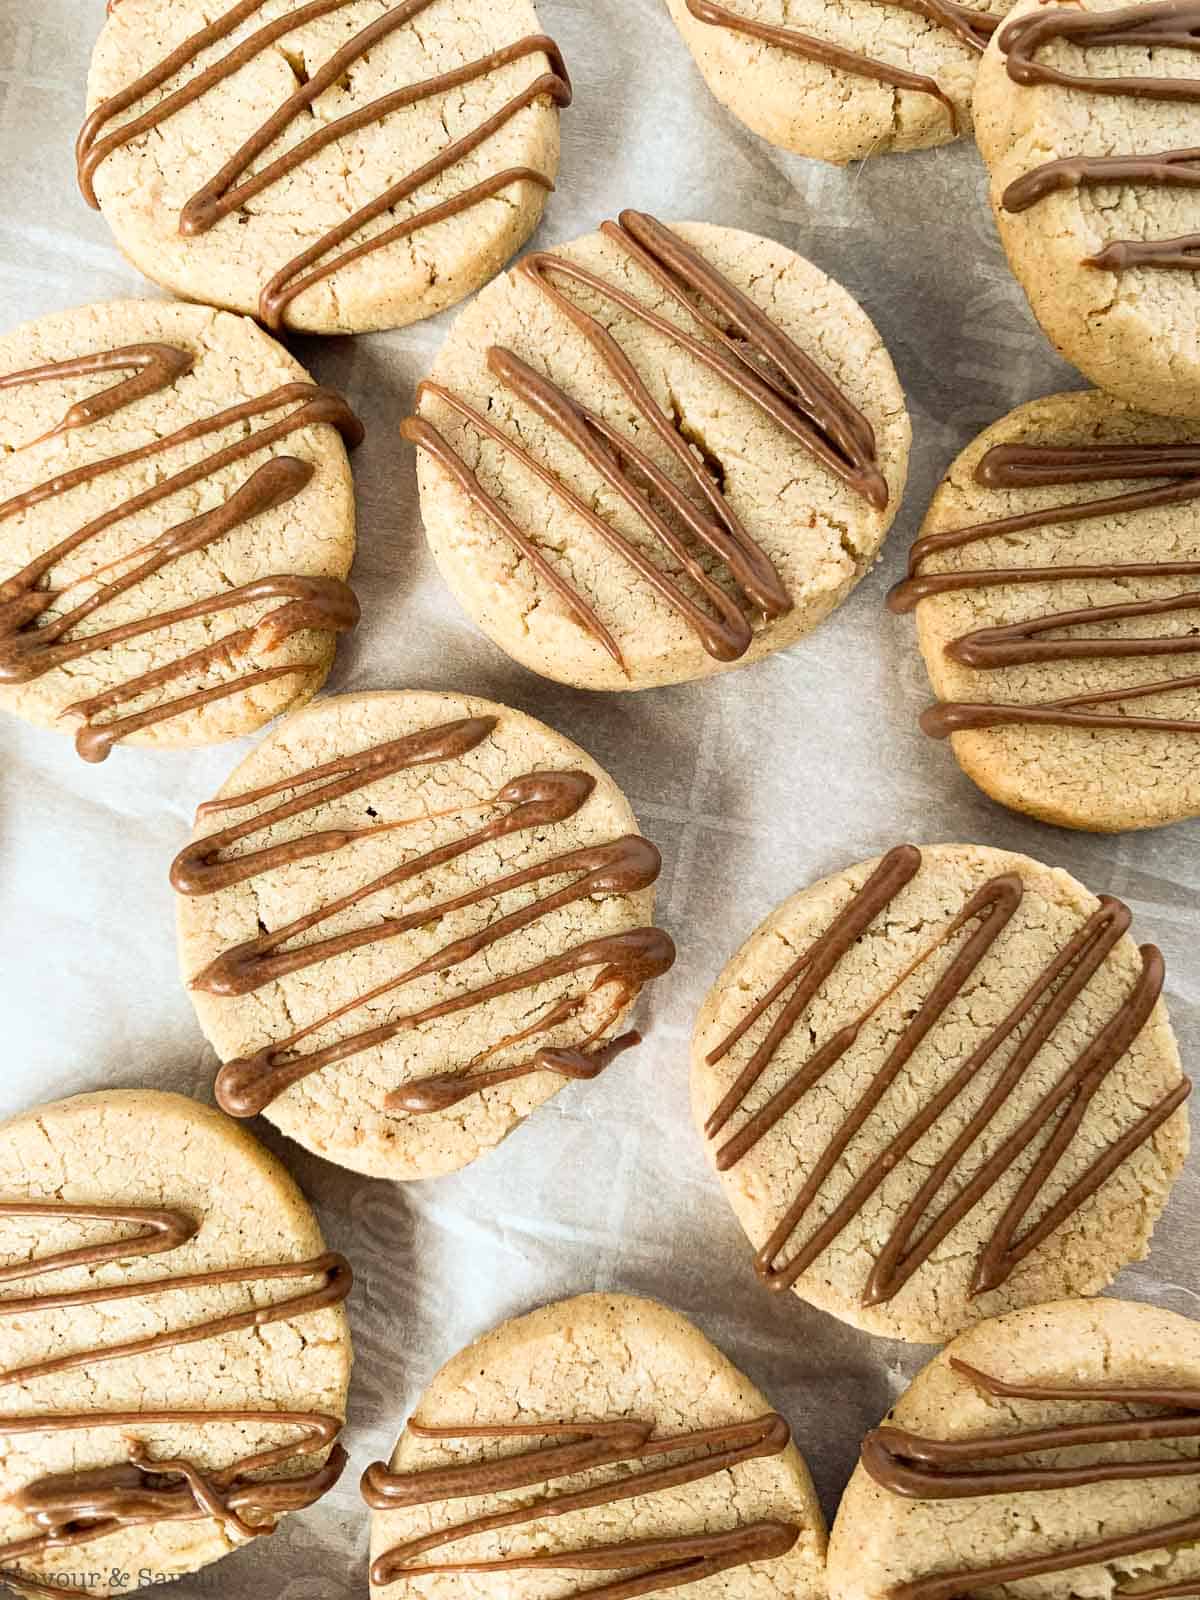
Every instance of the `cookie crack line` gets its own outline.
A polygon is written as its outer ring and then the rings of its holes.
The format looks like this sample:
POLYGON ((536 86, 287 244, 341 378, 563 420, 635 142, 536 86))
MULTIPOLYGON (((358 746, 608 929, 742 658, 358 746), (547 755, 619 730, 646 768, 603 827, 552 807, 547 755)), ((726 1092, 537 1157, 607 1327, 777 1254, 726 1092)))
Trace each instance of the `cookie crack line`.
POLYGON ((562 1551, 517 1553, 489 1560, 458 1559, 431 1565, 418 1560, 427 1553, 488 1533, 628 1500, 730 1472, 742 1462, 781 1454, 791 1442, 787 1423, 777 1412, 759 1418, 652 1440, 653 1423, 635 1419, 604 1422, 541 1422, 434 1428, 411 1421, 407 1429, 419 1438, 452 1440, 541 1438, 552 1441, 529 1451, 444 1467, 395 1474, 380 1461, 367 1468, 362 1480, 363 1498, 374 1511, 433 1505, 538 1485, 604 1467, 700 1451, 696 1458, 643 1468, 616 1480, 535 1500, 447 1525, 394 1546, 375 1559, 369 1576, 378 1587, 422 1576, 477 1574, 521 1570, 622 1572, 642 1569, 577 1591, 588 1600, 626 1600, 683 1586, 746 1564, 782 1556, 795 1545, 801 1529, 783 1520, 762 1520, 725 1530, 615 1541, 562 1551))
MULTIPOLYGON (((875 435, 869 422, 827 374, 789 339, 756 304, 678 235, 645 213, 627 210, 599 229, 699 326, 709 343, 685 331, 625 290, 563 256, 534 252, 516 268, 587 341, 642 419, 685 473, 686 490, 620 431, 507 349, 492 346, 487 357, 488 371, 556 433, 598 474, 680 567, 704 599, 702 605, 535 456, 449 388, 428 379, 418 387, 418 398, 439 401, 540 480, 647 583, 691 628, 710 657, 728 663, 744 655, 754 640, 741 604, 713 579, 655 501, 662 503, 700 547, 724 565, 747 604, 770 622, 786 614, 794 603, 771 559, 748 533, 719 487, 655 398, 613 335, 553 282, 558 277, 590 291, 672 342, 755 405, 816 460, 880 512, 888 506, 888 486, 878 464, 875 435), (741 340, 770 368, 761 367, 738 346, 741 340)), ((562 600, 575 621, 625 671, 617 642, 587 599, 550 562, 427 416, 418 413, 401 424, 401 435, 429 455, 562 600)))
MULTIPOLYGON (((279 1514, 313 1504, 338 1480, 348 1458, 337 1440, 342 1420, 324 1413, 262 1409, 171 1409, 0 1414, 0 1437, 105 1429, 121 1433, 129 1452, 125 1464, 46 1477, 20 1489, 8 1501, 36 1525, 38 1532, 0 1546, 0 1579, 54 1597, 75 1591, 42 1583, 11 1563, 42 1560, 49 1552, 88 1543, 127 1529, 167 1521, 216 1520, 230 1539, 241 1543, 272 1531, 279 1514), (187 1459, 154 1459, 130 1430, 149 1425, 210 1427, 223 1424, 258 1424, 299 1430, 292 1442, 255 1450, 217 1471, 202 1471, 187 1459), (327 1449, 325 1462, 304 1474, 260 1482, 251 1475, 327 1449)), ((328 1252, 309 1260, 214 1269, 126 1283, 0 1299, 0 1319, 232 1285, 316 1281, 279 1301, 141 1338, 60 1355, 0 1372, 0 1387, 19 1386, 49 1375, 159 1352, 319 1312, 345 1301, 352 1284, 351 1264, 338 1253, 328 1252)), ((197 1235, 202 1224, 185 1212, 167 1209, 33 1201, 0 1203, 0 1218, 62 1218, 139 1228, 137 1234, 0 1266, 0 1286, 75 1268, 95 1268, 113 1262, 136 1262, 180 1248, 197 1235)))
MULTIPOLYGON (((63 709, 60 715, 82 719, 74 740, 80 757, 98 763, 125 737, 271 681, 314 671, 316 661, 238 670, 238 662, 260 650, 267 655, 298 633, 348 631, 360 620, 357 599, 344 581, 320 576, 269 575, 143 618, 81 635, 75 631, 94 614, 189 553, 205 550, 255 518, 294 500, 314 478, 313 464, 288 455, 272 455, 216 508, 168 528, 154 539, 58 589, 48 585, 55 566, 119 523, 314 424, 336 427, 349 449, 361 442, 364 430, 344 399, 334 391, 298 381, 212 413, 136 448, 73 468, 0 502, 0 525, 87 484, 134 469, 164 453, 238 425, 252 424, 239 440, 106 509, 0 584, 0 683, 22 684, 69 663, 188 621, 254 603, 285 601, 251 625, 63 709), (101 721, 106 714, 183 678, 203 679, 212 671, 234 673, 226 681, 101 721), (47 622, 40 620, 79 587, 95 588, 47 622), (255 429, 254 422, 286 409, 288 414, 255 429)), ((194 368, 193 352, 171 344, 130 345, 0 376, 0 390, 111 373, 132 374, 69 408, 58 425, 25 449, 113 416, 135 402, 171 388, 194 368)))
MULTIPOLYGON (((937 1208, 938 1197, 1026 1077, 1074 1003, 1127 932, 1132 914, 1118 899, 1101 896, 1099 908, 1053 956, 1013 1008, 884 1149, 826 1218, 781 1266, 777 1262, 816 1204, 826 1181, 923 1041, 933 1034, 1021 905, 1025 888, 1019 875, 1008 872, 981 884, 943 931, 866 1010, 832 1034, 774 1094, 716 1147, 714 1161, 721 1172, 735 1167, 853 1047, 864 1027, 910 978, 952 949, 924 998, 755 1259, 756 1273, 773 1290, 789 1289, 836 1239, 925 1134, 944 1118, 959 1118, 955 1104, 1008 1043, 1018 1044, 984 1099, 903 1209, 868 1274, 861 1302, 868 1307, 892 1300, 941 1243, 1038 1140, 1037 1157, 975 1261, 972 1294, 994 1290, 1128 1160, 1187 1099, 1192 1085, 1184 1078, 1081 1171, 1035 1223, 1028 1220, 1043 1190, 1067 1158, 1090 1103, 1148 1020, 1161 992, 1165 966, 1157 948, 1142 945, 1140 975, 1117 1009, 1076 1054, 1074 1061, 971 1177, 937 1208)), ((906 844, 889 852, 843 910, 705 1059, 715 1066, 782 1000, 782 1009, 704 1125, 707 1138, 715 1143, 732 1122, 837 965, 922 868, 921 850, 906 844)))
MULTIPOLYGON (((1055 583, 1090 579, 1115 581, 1200 576, 1200 561, 1069 564, 1046 567, 982 568, 959 572, 922 573, 923 563, 945 552, 1033 528, 1061 526, 1200 500, 1200 443, 1162 442, 1141 444, 1061 446, 1005 445, 991 447, 976 466, 975 481, 986 488, 1010 490, 1154 478, 1168 481, 1094 500, 1060 505, 927 535, 913 543, 907 576, 889 593, 889 609, 904 614, 932 596, 1031 583, 1055 583)), ((1169 596, 1049 612, 1028 621, 977 629, 950 642, 944 649, 951 659, 982 672, 1024 664, 1079 660, 1115 661, 1197 654, 1195 636, 1042 637, 1063 630, 1200 610, 1200 589, 1187 589, 1169 596)), ((947 701, 926 709, 919 721, 924 732, 940 739, 961 731, 1027 724, 1106 730, 1138 729, 1175 733, 1200 733, 1198 719, 1139 715, 1121 709, 1123 703, 1200 687, 1200 675, 1190 674, 1029 704, 947 701)))
MULTIPOLYGON (((178 222, 181 235, 203 234, 342 137, 377 123, 396 111, 485 78, 510 63, 540 54, 552 64, 490 116, 330 230, 280 268, 260 291, 259 317, 269 328, 283 328, 289 305, 308 289, 357 260, 475 206, 519 182, 530 182, 548 191, 555 187, 550 176, 522 165, 498 172, 342 251, 354 235, 466 159, 531 104, 544 99, 566 108, 573 98, 569 76, 557 44, 545 35, 529 35, 451 71, 393 91, 335 119, 251 173, 250 169, 321 96, 382 41, 417 18, 434 0, 405 0, 363 28, 315 70, 184 205, 178 222)), ((80 189, 91 207, 101 209, 94 185, 97 171, 111 154, 160 126, 219 86, 285 36, 308 23, 342 10, 354 0, 313 0, 264 24, 211 65, 173 89, 169 87, 207 49, 221 44, 265 6, 265 0, 241 0, 123 90, 99 104, 83 124, 76 148, 80 189), (106 132, 115 119, 161 88, 167 92, 155 105, 106 132)))
MULTIPOLYGON (((1002 1381, 952 1357, 952 1370, 985 1395, 1005 1399, 1073 1404, 1105 1403, 1125 1407, 1168 1408, 1166 1415, 1147 1414, 1080 1424, 1065 1423, 951 1440, 928 1438, 888 1424, 874 1430, 865 1439, 861 1457, 863 1469, 886 1492, 919 1502, 1034 1494, 1100 1484, 1200 1476, 1200 1458, 1098 1459, 1078 1465, 1058 1465, 1060 1452, 1080 1446, 1128 1445, 1147 1441, 1200 1439, 1200 1390, 1168 1383, 1145 1387, 1080 1385, 1064 1386, 1002 1381), (1016 1455, 1024 1458, 1016 1467, 990 1464, 1016 1455), (1045 1466, 1027 1458, 1043 1454, 1052 1458, 1045 1466)), ((944 1573, 931 1573, 888 1589, 889 1600, 955 1600, 981 1587, 1010 1583, 1173 1547, 1200 1538, 1200 1515, 1074 1546, 944 1573)), ((1171 1583, 1113 1591, 1146 1600, 1200 1595, 1200 1576, 1171 1583)))
POLYGON ((661 869, 661 854, 640 834, 562 852, 442 902, 297 946, 293 941, 372 896, 422 877, 504 837, 551 828, 582 811, 596 785, 589 773, 534 771, 508 781, 490 802, 351 829, 323 829, 227 858, 228 849, 293 817, 302 816, 403 770, 451 765, 490 738, 499 719, 483 715, 439 725, 303 770, 265 787, 207 803, 201 814, 247 807, 283 794, 291 796, 186 846, 173 863, 170 880, 179 894, 204 896, 291 863, 339 851, 357 840, 468 811, 491 813, 490 819, 440 846, 411 856, 384 874, 277 929, 226 949, 192 980, 193 989, 224 996, 249 994, 282 977, 361 947, 379 944, 527 886, 566 877, 566 884, 458 939, 291 1035, 223 1065, 216 1082, 217 1101, 231 1116, 255 1116, 294 1083, 422 1025, 577 972, 600 969, 586 990, 553 1002, 531 1026, 500 1040, 458 1072, 421 1078, 386 1095, 384 1109, 417 1115, 445 1111, 469 1096, 544 1070, 572 1079, 593 1079, 619 1054, 641 1041, 636 1031, 599 1043, 646 983, 671 968, 675 945, 661 929, 643 927, 588 940, 528 968, 306 1052, 296 1052, 303 1040, 423 976, 443 975, 558 909, 600 896, 632 894, 655 883, 661 869), (593 995, 613 991, 599 1022, 572 1048, 543 1048, 511 1066, 486 1067, 495 1056, 578 1015, 593 995))
MULTIPOLYGON (((1052 85, 1093 93, 1159 100, 1200 102, 1200 79, 1144 76, 1094 76, 1068 73, 1039 61, 1036 54, 1043 46, 1063 39, 1081 49, 1129 45, 1200 51, 1200 0, 1155 0, 1155 3, 1092 13, 1057 8, 1020 17, 1007 24, 998 35, 1010 79, 1021 86, 1052 85)), ((1085 187, 1131 184, 1188 188, 1200 187, 1200 149, 1181 149, 1143 154, 1066 157, 1047 162, 1009 184, 999 202, 1005 211, 1019 214, 1053 193, 1085 187)), ((1116 240, 1082 264, 1116 273, 1133 267, 1200 271, 1200 232, 1163 240, 1116 240)))

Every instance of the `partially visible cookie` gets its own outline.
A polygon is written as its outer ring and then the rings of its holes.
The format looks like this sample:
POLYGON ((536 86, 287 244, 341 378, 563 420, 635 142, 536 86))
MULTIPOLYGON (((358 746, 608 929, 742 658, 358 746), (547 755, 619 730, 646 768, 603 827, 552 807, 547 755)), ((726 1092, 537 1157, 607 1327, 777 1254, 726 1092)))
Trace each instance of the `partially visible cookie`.
POLYGON ((925 1368, 863 1445, 862 1459, 843 1497, 829 1542, 828 1589, 831 1600, 943 1600, 983 1592, 1000 1600, 1037 1596, 1184 1596, 1200 1589, 1200 1326, 1184 1317, 1149 1305, 1102 1300, 1067 1300, 1011 1313, 965 1332, 925 1368))
POLYGON ((742 122, 769 142, 799 154, 840 164, 878 154, 937 146, 971 133, 971 95, 980 56, 1008 3, 996 0, 977 6, 948 4, 943 0, 841 0, 834 6, 823 0, 666 0, 672 15, 712 92, 742 122))
POLYGON ((1045 332, 1060 352, 1098 386, 1149 412, 1200 418, 1200 187, 1196 182, 1196 152, 1200 145, 1200 70, 1195 45, 1200 9, 1195 0, 1152 0, 1132 7, 1123 0, 1081 0, 1066 7, 1022 0, 987 50, 977 81, 974 104, 978 143, 990 170, 993 209, 1009 262, 1045 332))
POLYGON ((535 230, 558 165, 558 107, 570 101, 570 81, 554 42, 542 34, 531 0, 324 0, 319 4, 262 0, 123 0, 111 8, 95 50, 88 85, 88 116, 78 141, 79 179, 85 198, 104 213, 122 249, 146 275, 179 294, 258 316, 266 325, 323 333, 352 333, 404 325, 453 305, 491 278, 535 230))
POLYGON ((524 665, 553 679, 592 689, 642 688, 701 677, 789 646, 830 614, 871 566, 902 499, 911 434, 902 391, 878 333, 852 298, 815 267, 769 239, 706 224, 665 225, 628 210, 599 232, 553 252, 531 254, 462 312, 419 395, 419 412, 401 430, 418 448, 422 514, 433 554, 460 603, 489 637, 524 665))
POLYGON ((499 1326, 451 1359, 426 1390, 388 1465, 378 1462, 363 1475, 363 1494, 372 1508, 371 1573, 373 1600, 410 1590, 436 1600, 469 1589, 483 1600, 612 1600, 684 1589, 690 1600, 816 1600, 824 1595, 825 1527, 809 1475, 784 1420, 754 1386, 686 1319, 654 1301, 616 1294, 591 1294, 550 1305, 499 1326))
POLYGON ((354 498, 345 446, 359 441, 362 429, 339 394, 317 386, 283 348, 248 320, 200 306, 124 300, 59 313, 0 336, 0 706, 41 725, 70 729, 85 760, 102 761, 117 741, 169 747, 214 743, 247 733, 316 692, 332 666, 336 634, 355 625, 359 607, 346 583, 355 543, 354 498))
POLYGON ((118 1594, 195 1571, 275 1527, 283 1514, 312 1504, 335 1483, 347 1459, 337 1439, 344 1417, 350 1365, 349 1335, 341 1303, 350 1289, 351 1269, 343 1257, 325 1250, 315 1219, 295 1185, 275 1160, 228 1118, 182 1097, 145 1089, 88 1094, 36 1108, 0 1126, 0 1568, 5 1579, 31 1578, 31 1593, 76 1594, 84 1585, 63 1575, 86 1573, 88 1594, 118 1594))
POLYGON ((675 948, 650 922, 660 861, 614 782, 578 747, 529 717, 490 702, 454 694, 384 692, 325 699, 282 724, 200 810, 193 839, 175 861, 182 968, 204 1030, 225 1063, 217 1079, 217 1101, 236 1117, 263 1113, 304 1146, 356 1171, 405 1180, 457 1170, 492 1147, 569 1079, 590 1079, 640 1037, 620 1028, 643 985, 671 967, 675 948))
POLYGON ((1157 948, 1133 945, 1127 906, 1027 857, 977 845, 904 846, 825 879, 780 905, 731 960, 702 1007, 693 1042, 692 1107, 733 1208, 756 1250, 755 1268, 767 1288, 787 1290, 869 1332, 924 1342, 940 1342, 980 1318, 1049 1298, 1098 1292, 1128 1263, 1141 1258, 1188 1152, 1187 1082, 1162 1000, 1163 962, 1157 948))

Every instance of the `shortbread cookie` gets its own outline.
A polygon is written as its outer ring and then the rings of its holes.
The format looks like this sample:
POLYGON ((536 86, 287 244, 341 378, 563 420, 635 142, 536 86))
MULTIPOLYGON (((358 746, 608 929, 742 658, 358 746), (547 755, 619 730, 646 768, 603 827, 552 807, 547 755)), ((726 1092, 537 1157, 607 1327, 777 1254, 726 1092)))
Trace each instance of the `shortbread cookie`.
POLYGON ((217 1078, 217 1101, 235 1117, 263 1113, 305 1147, 357 1171, 405 1180, 457 1170, 493 1146, 569 1079, 590 1079, 639 1038, 619 1028, 644 983, 671 967, 671 939, 650 925, 660 860, 613 781, 575 745, 519 712, 461 695, 395 692, 328 698, 287 721, 238 768, 215 799, 200 808, 195 834, 171 869, 179 901, 181 962, 204 1030, 225 1064, 217 1078))
POLYGON ((830 1540, 828 1576, 830 1600, 939 1600, 985 1593, 989 1596, 1194 1596, 1200 1584, 1200 1325, 1154 1306, 1110 1300, 1068 1300, 1017 1311, 971 1329, 930 1362, 863 1446, 862 1458, 842 1501, 830 1540))
POLYGON ((771 241, 709 224, 664 225, 628 210, 598 233, 555 252, 530 255, 461 314, 402 433, 418 446, 421 505, 433 554, 456 596, 485 633, 517 660, 550 678, 593 689, 641 688, 700 677, 792 644, 835 608, 873 562, 903 493, 910 433, 902 392, 881 339, 855 301, 814 267, 771 241))
POLYGON ((361 439, 361 428, 340 395, 318 386, 280 346, 245 319, 204 308, 153 301, 124 301, 58 313, 0 338, 0 706, 39 724, 71 730, 84 759, 102 761, 118 740, 164 747, 214 743, 250 732, 315 693, 330 671, 337 633, 355 626, 359 606, 345 582, 354 554, 354 500, 345 446, 361 439))
POLYGON ((1103 1288, 1123 1265, 1141 1258, 1188 1149, 1187 1082, 1162 1000, 1163 962, 1157 948, 1132 943, 1128 908, 1108 895, 1098 899, 1067 874, 1020 855, 974 845, 905 846, 828 878, 786 900, 734 956, 703 1005, 693 1043, 692 1105, 731 1203, 756 1250, 756 1271, 769 1289, 787 1290, 869 1332, 932 1343, 1010 1307, 1103 1288))
POLYGON ((980 56, 1009 3, 1005 0, 970 7, 941 0, 841 0, 834 6, 819 0, 666 0, 672 15, 712 92, 741 121, 768 141, 799 154, 840 164, 883 153, 936 146, 971 133, 971 94, 980 56))
POLYGON ((1146 411, 1200 418, 1200 188, 1196 179, 1200 130, 1200 59, 1196 52, 1199 0, 1155 0, 1132 7, 1121 0, 1082 0, 1067 7, 1025 0, 996 34, 980 69, 975 97, 976 133, 991 175, 993 208, 1008 258, 1042 327, 1060 352, 1099 386, 1146 411))
POLYGON ((1024 405, 988 429, 958 458, 937 493, 910 559, 909 574, 889 598, 894 611, 915 610, 919 642, 939 702, 921 717, 926 733, 951 741, 962 768, 994 799, 1053 823, 1103 832, 1150 826, 1200 814, 1200 641, 1195 632, 1200 603, 1200 428, 1149 416, 1098 392, 1061 394, 1024 405))
POLYGON ((325 1250, 314 1216, 285 1171, 253 1139, 218 1113, 175 1094, 132 1090, 92 1093, 40 1107, 0 1126, 0 1542, 1 1577, 31 1577, 28 1593, 113 1595, 196 1570, 274 1528, 283 1513, 311 1505, 337 1481, 347 1459, 337 1439, 345 1414, 351 1348, 342 1305, 352 1276, 345 1258, 325 1250))
POLYGON ((123 251, 148 276, 181 295, 257 315, 267 326, 348 334, 405 325, 462 300, 493 276, 534 231, 558 162, 558 107, 570 101, 570 81, 554 42, 542 34, 531 0, 219 0, 123 0, 111 9, 96 47, 88 87, 89 115, 78 140, 79 180, 85 198, 104 213, 123 251))
POLYGON ((616 1294, 589 1294, 547 1306, 496 1328, 454 1357, 433 1379, 388 1464, 376 1463, 363 1476, 363 1494, 372 1509, 371 1593, 375 1600, 404 1592, 441 1596, 469 1591, 483 1600, 529 1600, 533 1596, 611 1600, 684 1589, 689 1600, 813 1600, 824 1596, 825 1527, 811 1481, 785 1421, 754 1386, 686 1319, 654 1301, 616 1294))

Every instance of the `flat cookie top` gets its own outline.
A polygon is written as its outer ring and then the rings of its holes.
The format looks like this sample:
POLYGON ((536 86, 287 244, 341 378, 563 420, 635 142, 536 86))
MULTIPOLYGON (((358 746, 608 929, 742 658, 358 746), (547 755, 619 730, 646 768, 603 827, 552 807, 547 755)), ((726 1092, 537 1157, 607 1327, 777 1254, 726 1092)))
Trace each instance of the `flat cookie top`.
POLYGON ((199 0, 118 0, 99 38, 89 79, 89 112, 78 145, 80 188, 107 217, 123 249, 148 275, 180 293, 257 315, 269 326, 349 333, 402 325, 452 304, 485 282, 533 231, 558 167, 557 107, 571 98, 565 67, 526 0, 231 0, 218 11, 199 0))
POLYGON ((629 210, 599 232, 553 253, 531 254, 462 313, 420 393, 420 413, 401 430, 420 447, 421 506, 433 553, 456 596, 484 631, 517 660, 549 677, 591 688, 637 688, 700 677, 790 644, 827 616, 869 567, 900 503, 911 431, 894 369, 874 327, 847 293, 789 250, 756 236, 702 224, 664 225, 629 210))
POLYGON ((318 387, 284 350, 247 320, 203 307, 126 300, 59 313, 0 337, 0 705, 39 724, 71 728, 84 759, 102 761, 118 740, 167 746, 207 744, 244 734, 315 692, 332 664, 334 635, 357 622, 358 605, 345 583, 354 551, 354 501, 343 439, 354 445, 362 430, 340 395, 318 387))
POLYGON ((693 1106, 734 1209, 757 1250, 756 1269, 769 1288, 786 1289, 867 1331, 932 1343, 1009 1307, 1103 1288, 1122 1266, 1141 1257, 1188 1150, 1187 1083, 1162 1001, 1163 961, 1155 947, 1132 944, 1128 909, 1110 896, 1098 900, 1068 875, 1019 855, 975 845, 905 846, 822 881, 784 903, 733 958, 702 1008, 693 1046, 693 1106))
POLYGON ((808 1600, 823 1595, 824 1524, 806 1467, 789 1436, 788 1426, 759 1391, 686 1319, 651 1300, 595 1293, 551 1305, 498 1327, 450 1360, 425 1392, 390 1461, 369 1468, 362 1487, 372 1509, 372 1596, 411 1593, 438 1600, 469 1590, 483 1600, 608 1600, 683 1588, 690 1600, 808 1600))
POLYGON ((337 1478, 346 1460, 336 1440, 343 1419, 351 1358, 342 1305, 352 1277, 345 1258, 325 1251, 315 1220, 290 1178, 267 1153, 225 1117, 180 1096, 132 1089, 91 1094, 37 1108, 0 1126, 0 1352, 5 1451, 0 1466, 0 1565, 32 1573, 152 1571, 165 1576, 192 1571, 272 1527, 281 1512, 313 1504, 337 1478))
POLYGON ((908 578, 890 596, 893 610, 916 609, 919 641, 939 703, 924 714, 921 725, 936 738, 950 736, 964 769, 995 798, 1054 823, 1105 831, 1170 822, 1200 813, 1200 643, 1194 633, 1200 601, 1200 429, 1142 414, 1101 393, 1071 393, 1031 402, 994 424, 957 459, 934 499, 910 559, 908 578))
POLYGON ((265 1113, 299 1143, 356 1171, 409 1179, 456 1170, 496 1144, 568 1079, 589 1079, 638 1038, 618 1029, 643 984, 672 965, 674 946, 650 921, 660 861, 612 780, 575 745, 519 712, 467 696, 415 693, 364 694, 325 700, 285 723, 235 772, 216 799, 201 808, 193 841, 176 860, 181 960, 203 1028, 226 1064, 217 1080, 218 1101, 235 1116, 265 1113))
POLYGON ((1152 1306, 1105 1300, 1071 1300, 1015 1312, 973 1328, 934 1358, 864 1444, 862 1460, 846 1490, 831 1537, 828 1572, 830 1600, 945 1600, 981 1592, 996 1596, 1129 1594, 1149 1597, 1194 1594, 1200 1583, 1200 1330, 1194 1322, 1152 1306))

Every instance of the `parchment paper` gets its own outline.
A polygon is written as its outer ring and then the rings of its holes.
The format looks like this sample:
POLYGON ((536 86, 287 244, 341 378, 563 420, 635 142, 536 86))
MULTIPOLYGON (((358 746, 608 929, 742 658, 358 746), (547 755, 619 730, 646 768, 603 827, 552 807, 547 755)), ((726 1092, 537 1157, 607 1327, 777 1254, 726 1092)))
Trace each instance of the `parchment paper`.
MULTIPOLYGON (((1007 270, 985 205, 982 167, 972 146, 879 159, 843 171, 783 155, 742 130, 707 93, 660 0, 540 0, 542 23, 562 43, 576 83, 576 106, 563 116, 563 172, 536 242, 565 243, 630 204, 670 219, 712 220, 773 236, 811 258, 857 295, 881 329, 907 390, 916 436, 909 492, 878 567, 815 636, 761 665, 703 684, 608 697, 567 690, 528 674, 472 630, 441 583, 421 537, 411 454, 395 431, 454 313, 401 333, 293 345, 318 380, 344 389, 369 429, 355 463, 361 534, 355 577, 365 620, 341 650, 328 691, 402 687, 449 688, 489 695, 538 716, 580 742, 617 777, 665 858, 659 916, 678 941, 681 959, 641 1014, 649 1042, 593 1084, 569 1086, 498 1149, 459 1176, 403 1187, 343 1174, 255 1123, 313 1199, 330 1243, 353 1258, 356 1367, 346 1439, 353 1463, 327 1501, 227 1561, 170 1589, 181 1598, 332 1600, 366 1595, 366 1516, 356 1493, 360 1469, 389 1450, 409 1409, 440 1362, 494 1322, 574 1291, 616 1288, 657 1296, 694 1319, 788 1414, 831 1517, 862 1437, 931 1351, 868 1338, 756 1282, 749 1248, 710 1171, 687 1108, 687 1040, 700 999, 731 952, 786 892, 901 841, 975 840, 1029 852, 1131 902, 1137 935, 1164 947, 1171 1015, 1193 1066, 1200 1046, 1200 823, 1107 840, 1022 821, 983 798, 915 721, 929 694, 909 619, 892 619, 882 607, 939 474, 978 429, 1019 401, 1081 383, 1050 351, 1007 270)), ((214 1065, 177 976, 167 866, 186 836, 193 806, 213 791, 251 743, 176 755, 120 749, 99 768, 79 761, 69 741, 5 718, 0 726, 1 1115, 87 1088, 152 1084, 209 1099, 214 1065)), ((71 150, 104 0, 0 0, 0 327, 91 300, 157 292, 118 256, 104 222, 77 195, 71 150)), ((1157 1232, 1151 1260, 1122 1276, 1115 1291, 1197 1315, 1200 1188, 1194 1163, 1157 1232)))

